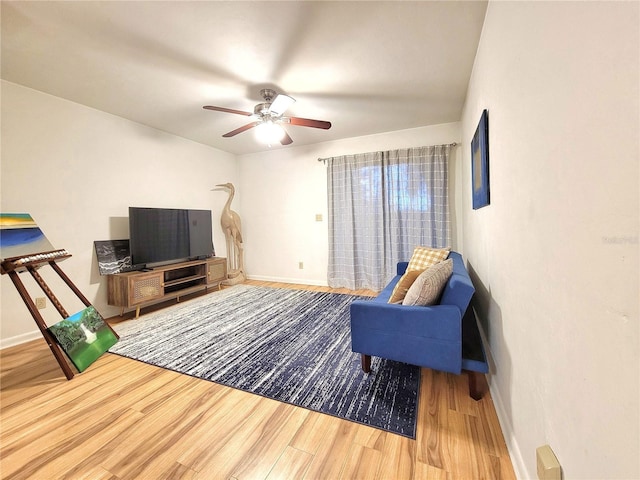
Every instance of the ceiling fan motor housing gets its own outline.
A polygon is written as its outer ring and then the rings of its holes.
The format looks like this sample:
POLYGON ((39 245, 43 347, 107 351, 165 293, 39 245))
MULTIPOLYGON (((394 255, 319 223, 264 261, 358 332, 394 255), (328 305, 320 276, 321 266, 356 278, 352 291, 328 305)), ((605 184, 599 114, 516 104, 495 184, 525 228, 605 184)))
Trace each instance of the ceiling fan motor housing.
POLYGON ((277 92, 275 90, 271 89, 262 89, 261 91, 260 89, 260 94, 266 102, 270 104, 275 97, 277 96, 277 92))
POLYGON ((263 103, 257 104, 254 108, 254 114, 261 116, 264 116, 270 113, 271 102, 267 103, 263 103))

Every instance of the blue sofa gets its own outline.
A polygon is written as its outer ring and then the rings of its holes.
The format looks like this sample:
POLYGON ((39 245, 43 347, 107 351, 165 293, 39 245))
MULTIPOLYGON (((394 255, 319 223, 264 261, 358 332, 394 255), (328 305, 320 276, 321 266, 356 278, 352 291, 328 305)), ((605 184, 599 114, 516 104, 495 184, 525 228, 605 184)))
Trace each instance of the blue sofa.
POLYGON ((470 395, 477 400, 482 398, 484 388, 483 375, 489 371, 485 354, 474 313, 469 305, 475 290, 460 254, 453 251, 448 255, 453 261, 453 273, 444 288, 439 304, 431 306, 408 306, 388 303, 394 287, 406 270, 408 262, 400 262, 397 266, 397 275, 375 299, 354 301, 350 306, 352 351, 361 354, 363 371, 369 373, 371 366, 371 356, 375 356, 438 370, 459 374, 464 370, 468 371, 470 395))

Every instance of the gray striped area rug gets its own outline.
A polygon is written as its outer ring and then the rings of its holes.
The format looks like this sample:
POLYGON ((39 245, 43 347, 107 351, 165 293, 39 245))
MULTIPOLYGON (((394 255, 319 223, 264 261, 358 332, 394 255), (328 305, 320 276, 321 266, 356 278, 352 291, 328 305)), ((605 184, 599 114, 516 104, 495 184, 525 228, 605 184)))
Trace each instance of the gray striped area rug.
POLYGON ((351 302, 362 297, 341 294, 241 285, 237 285, 114 326, 121 339, 109 352, 249 392, 385 430, 411 438, 415 438, 420 372, 418 367, 377 358, 372 358, 372 373, 362 373, 359 354, 351 352, 349 309, 351 302))

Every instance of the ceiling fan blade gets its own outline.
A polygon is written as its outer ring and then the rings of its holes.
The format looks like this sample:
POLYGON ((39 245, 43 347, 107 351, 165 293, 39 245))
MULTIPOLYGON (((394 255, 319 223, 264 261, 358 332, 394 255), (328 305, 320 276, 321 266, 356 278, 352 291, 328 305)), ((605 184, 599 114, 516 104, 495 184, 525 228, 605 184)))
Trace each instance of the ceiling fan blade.
POLYGON ((249 116, 253 115, 253 113, 232 109, 222 107, 212 106, 203 106, 204 109, 212 110, 214 111, 218 111, 242 115, 249 116))
POLYGON ((283 145, 288 145, 292 143, 293 141, 286 131, 285 130, 284 135, 280 142, 283 145))
POLYGON ((278 116, 282 115, 292 104, 296 102, 296 100, 289 96, 282 94, 278 94, 272 103, 271 102, 270 111, 278 116))
POLYGON ((296 117, 290 117, 288 122, 292 125, 311 127, 323 129, 331 129, 331 123, 327 121, 315 120, 296 117))
POLYGON ((252 128, 260 124, 261 122, 256 121, 238 128, 234 130, 223 135, 225 138, 232 137, 236 135, 252 128))

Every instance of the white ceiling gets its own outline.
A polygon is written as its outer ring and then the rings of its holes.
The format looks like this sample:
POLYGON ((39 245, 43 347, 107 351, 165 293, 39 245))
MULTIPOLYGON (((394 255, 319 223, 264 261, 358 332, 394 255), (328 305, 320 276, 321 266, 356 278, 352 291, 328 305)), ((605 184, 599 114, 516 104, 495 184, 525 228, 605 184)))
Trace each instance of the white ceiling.
POLYGON ((436 1, 342 2, 308 1, 201 1, 141 2, 133 1, 11 2, 2 0, 2 78, 236 154, 261 151, 270 148, 257 142, 251 130, 228 139, 221 135, 249 122, 247 117, 201 109, 204 104, 249 111, 260 101, 259 90, 267 85, 298 100, 288 111, 288 115, 330 121, 333 125, 329 131, 291 125, 286 127, 296 146, 459 120, 486 10, 486 1, 436 1))

